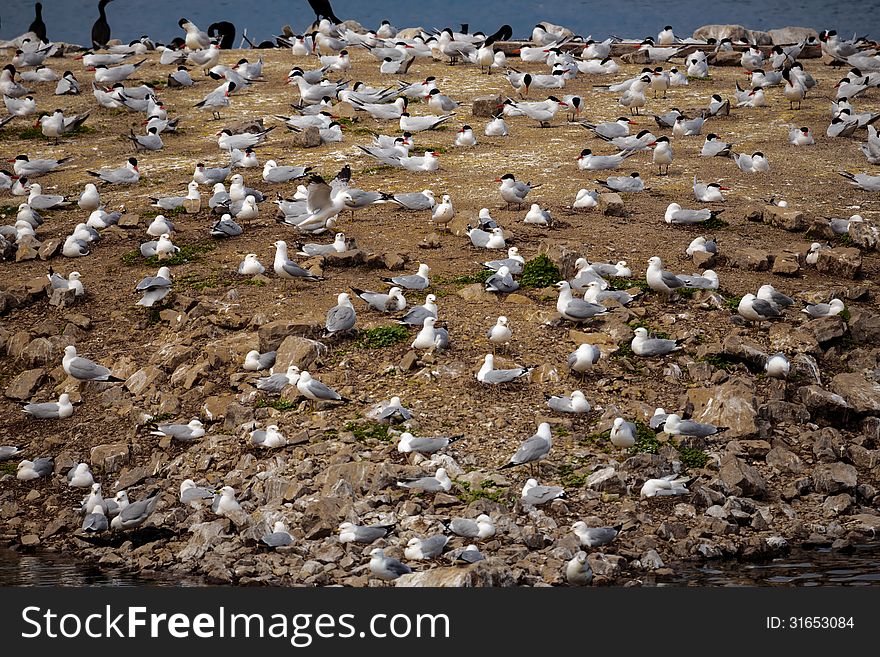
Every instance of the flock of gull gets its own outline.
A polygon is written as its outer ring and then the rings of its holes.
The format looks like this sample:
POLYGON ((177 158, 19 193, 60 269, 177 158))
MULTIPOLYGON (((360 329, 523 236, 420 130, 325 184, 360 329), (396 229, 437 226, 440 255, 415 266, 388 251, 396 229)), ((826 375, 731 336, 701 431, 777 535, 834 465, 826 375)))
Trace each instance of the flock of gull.
MULTIPOLYGON (((140 306, 157 307, 174 289, 174 273, 162 261, 175 257, 174 223, 162 213, 211 211, 210 236, 233 241, 261 214, 270 194, 248 186, 244 174, 259 169, 263 186, 296 185, 294 195, 275 199, 280 226, 298 233, 295 252, 283 238, 275 241, 270 273, 310 285, 327 280, 296 261, 350 250, 351 242, 338 228, 344 217, 380 203, 423 215, 443 231, 457 214, 451 194, 436 195, 429 189, 396 194, 355 188, 348 164, 329 183, 308 166, 259 159, 259 149, 280 126, 328 144, 343 141, 345 132, 333 111, 343 102, 381 127, 369 144, 357 144, 364 157, 408 173, 437 171, 441 152, 416 150, 420 134, 451 123, 463 104, 433 78, 378 87, 343 80, 353 72, 350 51, 361 48, 374 57, 382 75, 403 78, 419 58, 441 57, 488 75, 502 71, 511 87, 510 97, 498 104, 482 131, 485 136, 507 137, 520 121, 546 126, 564 111, 572 123, 617 151, 603 156, 586 147, 577 157, 577 168, 589 172, 612 172, 646 155, 661 176, 675 166, 678 141, 705 133, 715 117, 766 105, 772 96, 794 108, 815 95, 816 82, 798 58, 805 47, 817 45, 849 68, 834 90, 827 136, 841 139, 866 134, 860 149, 870 164, 880 164, 880 139, 873 124, 880 115, 857 108, 860 96, 880 83, 880 57, 867 42, 843 40, 833 31, 767 52, 754 45, 741 51, 750 82, 729 98, 713 92, 700 116, 687 116, 676 109, 654 117, 657 129, 631 132, 649 94, 665 97, 668 88, 711 76, 706 53, 734 50, 730 38, 709 43, 675 37, 670 26, 637 46, 652 64, 631 78, 597 86, 622 112, 617 120, 595 123, 581 117, 583 98, 563 91, 572 79, 616 75, 620 69, 610 52, 617 39, 577 41, 568 31, 546 23, 535 27, 531 44, 516 51, 522 62, 546 65, 546 73, 520 71, 495 44, 512 36, 506 25, 493 35, 448 29, 404 37, 388 22, 364 35, 323 17, 309 34, 276 37, 303 64, 289 71, 286 81, 300 97, 292 116, 277 115, 278 127, 217 131, 216 144, 229 163, 211 168, 198 161, 184 193, 153 198, 154 214, 139 252, 163 265, 136 284, 140 306), (663 66, 685 52, 682 68, 663 66), (305 238, 332 235, 332 241, 305 242, 305 238), (552 94, 541 100, 527 100, 534 92, 552 94)), ((197 83, 197 70, 220 84, 194 106, 213 120, 259 91, 263 61, 243 58, 228 66, 220 43, 187 19, 179 20, 184 34, 165 46, 146 38, 79 54, 74 61, 95 75, 90 89, 81 87, 74 69, 59 74, 48 66, 59 46, 31 32, 5 44, 16 53, 0 74, 0 88, 8 114, 0 122, 35 121, 43 136, 57 144, 87 126, 93 113, 108 109, 144 114, 144 132, 126 134, 136 154, 112 167, 94 170, 78 197, 45 193, 37 179, 63 169, 70 158, 47 159, 21 152, 0 175, 2 194, 21 198, 14 223, 0 227, 0 237, 10 244, 35 243, 48 212, 78 207, 84 217, 59 248, 65 258, 84 258, 98 251, 102 232, 123 215, 104 206, 102 191, 140 182, 138 154, 171 149, 179 123, 152 85, 127 86, 153 51, 159 51, 158 65, 168 68, 166 98, 197 83), (69 95, 93 93, 97 108, 79 115, 37 107, 32 87, 53 84, 57 106, 69 95)), ((429 265, 421 262, 415 272, 381 279, 387 288, 343 291, 326 314, 325 337, 343 339, 357 332, 360 300, 370 312, 388 313, 415 331, 411 349, 441 354, 455 339, 443 325, 429 265), (412 305, 407 298, 425 293, 424 305, 412 305)), ((558 281, 556 309, 564 322, 579 325, 636 301, 642 292, 615 288, 610 282, 634 278, 628 262, 604 263, 579 259, 573 279, 558 281)), ((82 532, 132 529, 143 525, 155 511, 163 490, 133 502, 123 490, 108 499, 85 462, 68 471, 66 485, 89 490, 82 503, 82 532)), ((496 295, 516 292, 526 261, 485 207, 462 245, 487 253, 485 290, 496 295)), ((312 373, 293 366, 274 372, 275 352, 249 352, 241 368, 256 373, 255 388, 270 396, 293 389, 313 407, 351 402, 312 373)), ((437 558, 454 534, 469 542, 453 556, 458 563, 473 563, 483 558, 475 544, 496 534, 489 515, 448 520, 441 534, 409 539, 403 552, 409 562, 437 558)), ((528 466, 533 474, 521 490, 522 503, 533 508, 565 496, 562 486, 540 484, 538 463, 554 453, 551 425, 543 421, 499 469, 528 466)), ((719 289, 719 275, 711 269, 695 274, 672 272, 654 255, 646 264, 646 285, 663 300, 674 303, 682 289, 719 289)), ((531 372, 531 367, 496 368, 495 351, 512 341, 514 328, 504 315, 485 331, 490 349, 475 377, 484 386, 514 386, 531 372)), ((672 202, 663 216, 667 224, 700 224, 717 218, 727 188, 716 182, 702 183, 694 176, 693 191, 700 208, 672 202)), ((497 170, 498 197, 507 207, 528 208, 523 221, 552 229, 555 220, 548 209, 530 200, 538 185, 497 170)), ((231 487, 201 487, 189 478, 180 485, 179 502, 237 520, 244 513, 231 487)), ((766 284, 741 299, 737 311, 744 321, 758 324, 784 317, 797 302, 766 284)), ((598 207, 602 192, 637 195, 647 188, 638 172, 597 179, 597 189, 580 189, 569 206, 577 211, 598 207)), ((717 133, 708 131, 699 156, 727 158, 742 171, 759 175, 771 167, 763 152, 739 153, 717 133)), ((65 349, 62 369, 77 382, 121 383, 109 368, 81 355, 72 344, 65 349)), ((649 426, 670 435, 708 437, 726 430, 658 409, 649 426)), ((630 346, 637 358, 662 358, 683 349, 679 341, 652 336, 642 327, 634 329, 630 346)), ((417 436, 403 430, 397 451, 430 459, 462 436, 417 436)), ((640 497, 686 495, 689 477, 672 472, 644 482, 640 497)), ((347 522, 339 526, 340 542, 369 544, 394 533, 394 525, 357 525, 347 522)), ((66 392, 55 402, 29 403, 22 408, 29 417, 45 421, 69 419, 76 412, 66 392)), ((183 443, 199 441, 208 430, 199 419, 156 426, 152 434, 183 443)), ((396 483, 403 490, 431 493, 451 491, 453 482, 444 466, 430 474, 396 483)), ((601 360, 600 348, 584 343, 567 356, 566 369, 582 380, 601 360)), ((371 574, 390 581, 413 570, 376 547, 369 553, 371 574)), ((570 528, 586 549, 614 542, 622 527, 591 527, 578 521, 570 528)), ((593 406, 581 390, 547 397, 547 406, 553 413, 586 414, 593 406)), ((288 441, 276 424, 250 430, 249 443, 262 449, 282 449, 288 441)), ((56 472, 52 457, 20 461, 16 474, 20 481, 50 477, 56 472)), ((51 271, 50 289, 70 290, 74 297, 86 296, 89 282, 75 270, 64 275, 51 271)), ((608 436, 614 448, 629 449, 637 440, 635 423, 618 416, 608 436)), ((375 410, 375 421, 401 423, 413 416, 396 396, 375 410)), ((571 584, 587 584, 591 578, 585 552, 578 552, 565 568, 571 584)), ((257 253, 247 253, 236 269, 238 276, 251 277, 268 272, 257 253)), ((272 549, 295 541, 281 520, 261 540, 272 549)), ((455 148, 471 148, 479 141, 479 127, 463 124, 454 135, 455 148)), ((880 175, 842 173, 850 183, 868 191, 880 191, 880 175)), ((783 352, 765 362, 768 376, 786 379, 791 366, 783 352)), ((845 306, 838 300, 802 308, 811 318, 840 314, 845 306)), ((797 147, 814 145, 811 129, 792 125, 788 140, 797 147)), ((700 235, 688 246, 687 255, 719 250, 713 238, 700 235)), ((0 459, 13 459, 23 450, 4 445, 0 459)), ((855 216, 839 225, 840 233, 863 218, 855 216)))

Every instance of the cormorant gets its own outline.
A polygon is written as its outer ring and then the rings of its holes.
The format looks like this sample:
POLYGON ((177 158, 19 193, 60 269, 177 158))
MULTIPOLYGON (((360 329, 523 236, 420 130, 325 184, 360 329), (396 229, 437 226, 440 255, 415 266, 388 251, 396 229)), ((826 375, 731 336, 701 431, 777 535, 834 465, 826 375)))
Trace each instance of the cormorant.
POLYGON ((210 24, 207 30, 208 35, 213 39, 219 37, 220 49, 230 49, 234 48, 234 44, 236 33, 235 25, 227 21, 221 21, 210 24))
POLYGON ((315 13, 316 15, 316 21, 320 21, 323 16, 335 24, 339 24, 343 22, 334 14, 330 1, 331 0, 308 0, 309 4, 315 13))
POLYGON ((35 18, 27 30, 37 35, 41 42, 47 42, 46 30, 46 26, 42 18, 42 3, 38 2, 35 5, 35 18))
POLYGON ((106 18, 105 7, 113 0, 100 0, 98 5, 99 17, 94 24, 92 28, 91 37, 93 46, 97 49, 104 48, 110 40, 111 34, 111 30, 106 18))

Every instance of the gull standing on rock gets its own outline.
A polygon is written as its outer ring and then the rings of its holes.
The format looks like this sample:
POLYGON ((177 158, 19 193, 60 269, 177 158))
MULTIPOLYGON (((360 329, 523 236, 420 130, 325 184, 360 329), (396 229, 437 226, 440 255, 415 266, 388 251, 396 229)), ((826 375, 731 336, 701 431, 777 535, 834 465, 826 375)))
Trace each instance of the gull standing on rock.
POLYGON ((567 361, 567 365, 570 371, 579 373, 582 376, 594 366, 599 361, 601 354, 600 350, 596 346, 585 343, 578 346, 576 350, 568 355, 567 361))
POLYGON ((528 463, 531 464, 545 457, 549 452, 552 446, 552 436, 549 423, 543 422, 538 427, 537 432, 523 443, 507 464, 503 465, 500 469, 504 469, 528 463))

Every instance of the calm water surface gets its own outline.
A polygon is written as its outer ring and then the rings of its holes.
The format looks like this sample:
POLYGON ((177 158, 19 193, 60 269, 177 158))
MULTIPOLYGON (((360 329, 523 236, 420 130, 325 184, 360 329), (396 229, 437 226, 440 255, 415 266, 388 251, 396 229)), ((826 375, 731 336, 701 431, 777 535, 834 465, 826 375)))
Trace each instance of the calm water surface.
MULTIPOLYGON (((677 34, 688 36, 699 26, 712 23, 737 23, 753 29, 769 29, 792 25, 823 29, 835 28, 843 35, 870 33, 871 37, 880 38, 880 2, 875 0, 736 0, 725 2, 708 2, 702 0, 625 0, 544 2, 527 0, 420 0, 331 0, 335 13, 342 19, 353 18, 368 27, 376 27, 386 18, 398 27, 421 26, 427 29, 449 26, 457 29, 460 23, 468 23, 471 31, 493 32, 503 23, 511 24, 516 38, 529 36, 535 23, 544 20, 568 26, 578 34, 602 37, 612 34, 630 38, 656 34, 667 24, 671 24, 677 34)), ((306 0, 260 0, 254 3, 235 0, 192 0, 185 3, 169 0, 115 0, 106 8, 113 37, 129 41, 145 33, 162 42, 182 33, 177 24, 183 15, 204 29, 212 22, 226 20, 233 22, 240 32, 245 27, 252 38, 268 39, 287 23, 299 32, 315 18, 306 0)), ((91 27, 98 15, 96 0, 42 0, 48 38, 81 44, 89 42, 91 27)), ((29 0, 4 0, 0 5, 0 37, 9 38, 24 32, 33 18, 33 2, 29 0)))

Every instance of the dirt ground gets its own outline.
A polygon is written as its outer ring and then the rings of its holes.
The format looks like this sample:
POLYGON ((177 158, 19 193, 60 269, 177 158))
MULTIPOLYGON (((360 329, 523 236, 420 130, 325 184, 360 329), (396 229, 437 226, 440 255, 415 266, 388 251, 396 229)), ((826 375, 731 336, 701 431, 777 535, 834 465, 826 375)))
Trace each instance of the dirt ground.
MULTIPOLYGON (((687 387, 704 384, 664 375, 664 364, 693 362, 697 344, 719 341, 736 329, 769 349, 766 326, 742 328, 731 323, 731 309, 708 306, 705 293, 671 302, 651 293, 614 315, 625 321, 639 320, 676 338, 687 338, 685 350, 673 358, 639 362, 605 356, 583 382, 565 372, 565 359, 575 346, 569 335, 570 324, 545 325, 556 299, 539 290, 521 290, 523 299, 468 302, 456 294, 465 285, 452 279, 480 271, 479 263, 502 255, 473 248, 460 230, 486 206, 526 259, 561 246, 596 261, 627 260, 636 278, 644 279, 648 258, 660 254, 666 268, 683 274, 697 271, 684 250, 696 235, 716 235, 721 254, 748 247, 766 251, 805 250, 813 239, 746 219, 746 214, 774 196, 813 218, 860 215, 875 222, 880 214, 877 195, 851 187, 837 171, 876 173, 857 150, 863 131, 854 139, 827 139, 835 81, 843 74, 813 58, 803 64, 820 81, 799 110, 791 110, 779 87, 768 89, 769 108, 732 109, 730 116, 708 119, 701 136, 678 138, 657 127, 652 116, 677 107, 692 117, 716 92, 733 99, 734 82, 749 83, 742 68, 711 68, 712 79, 669 89, 664 99, 651 97, 633 127, 671 136, 675 157, 668 176, 659 176, 647 153, 630 158, 616 175, 639 171, 650 189, 624 198, 627 217, 604 216, 600 210, 570 211, 577 191, 612 173, 580 171, 575 158, 585 146, 605 155, 615 150, 559 113, 547 129, 524 117, 508 118, 509 137, 484 137, 486 119, 470 116, 470 99, 487 94, 513 94, 503 74, 481 75, 476 68, 417 59, 405 80, 414 81, 433 74, 440 89, 462 103, 445 129, 416 134, 414 153, 429 147, 441 150, 439 172, 415 173, 380 167, 355 147, 370 142, 370 131, 398 134, 396 122, 377 122, 361 112, 344 129, 344 142, 306 150, 292 146, 292 135, 272 115, 289 113, 299 94, 283 81, 292 66, 316 67, 316 59, 295 58, 287 51, 223 51, 222 64, 262 55, 265 81, 232 97, 219 122, 193 105, 218 84, 193 70, 199 84, 189 90, 158 88, 170 116, 181 118, 179 134, 163 135, 165 150, 137 155, 142 177, 136 186, 99 187, 105 206, 142 216, 138 228, 107 230, 88 258, 0 262, 0 288, 9 288, 45 274, 49 265, 62 274, 79 270, 89 296, 72 308, 58 311, 43 300, 14 310, 0 319, 1 334, 55 335, 64 332, 71 311, 90 317, 92 329, 76 334, 78 352, 110 366, 127 358, 139 365, 186 326, 175 327, 135 305, 134 285, 156 269, 139 257, 122 259, 146 240, 145 229, 155 212, 149 197, 184 194, 197 161, 213 167, 227 163, 214 134, 229 122, 260 118, 276 128, 256 151, 260 161, 314 166, 328 181, 346 162, 352 166, 352 186, 395 193, 432 189, 437 197, 449 193, 457 212, 453 233, 442 233, 438 249, 418 248, 432 229, 429 213, 409 213, 384 204, 339 217, 339 228, 367 253, 398 253, 409 260, 404 269, 414 273, 418 262, 429 263, 440 316, 451 336, 451 349, 434 356, 435 376, 393 369, 409 349, 409 341, 373 351, 344 338, 328 342, 332 350, 314 374, 355 401, 311 416, 305 408, 279 412, 277 422, 288 435, 309 424, 340 427, 394 393, 416 412, 421 435, 452 431, 469 436, 454 452, 463 467, 495 470, 535 428, 536 417, 548 413, 544 396, 582 388, 595 409, 558 437, 540 483, 554 483, 554 470, 573 455, 586 453, 597 465, 608 456, 582 448, 581 439, 610 425, 599 417, 612 405, 626 418, 645 420, 655 406, 676 410, 687 387), (483 388, 472 378, 489 348, 485 334, 501 313, 509 318, 514 337, 501 362, 554 366, 559 374, 546 382, 519 383, 500 390, 483 388), (712 230, 664 224, 663 215, 669 202, 700 209, 691 191, 694 176, 730 187, 721 217, 727 225, 712 230), (549 229, 522 223, 527 208, 506 210, 494 179, 505 173, 542 185, 527 198, 550 210, 557 222, 549 229), (769 174, 743 174, 730 159, 698 157, 705 133, 714 132, 741 152, 763 151, 771 163, 769 174), (817 145, 799 148, 788 143, 788 128, 794 125, 812 127, 817 145), (473 126, 479 145, 468 149, 453 146, 456 131, 465 123, 473 126)), ((275 221, 274 195, 291 196, 296 184, 264 184, 259 169, 240 169, 247 184, 267 194, 259 219, 245 223, 243 236, 218 242, 209 236, 210 212, 173 215, 175 245, 210 244, 216 248, 187 263, 174 266, 175 294, 226 303, 241 317, 323 319, 324 314, 350 286, 382 290, 386 269, 328 267, 320 283, 281 280, 271 273, 274 240, 299 241, 302 236, 275 221), (244 285, 234 269, 249 251, 268 267, 266 285, 244 285)), ((36 233, 41 240, 66 236, 86 216, 74 203, 93 169, 121 166, 132 153, 129 131, 141 132, 143 114, 97 108, 90 92, 92 77, 77 60, 51 61, 52 68, 74 70, 84 91, 80 97, 53 97, 51 83, 35 88, 38 109, 91 114, 85 125, 93 130, 53 145, 43 138, 18 139, 34 118, 16 119, 0 131, 0 153, 5 160, 26 152, 31 158, 73 156, 61 171, 37 179, 46 193, 61 193, 75 201, 68 209, 45 213, 46 222, 36 233)), ((90 448, 132 431, 131 414, 121 417, 85 388, 72 420, 50 423, 27 421, 14 401, 0 397, 0 443, 24 446, 31 457, 61 450, 87 462, 90 448)), ((767 283, 801 300, 827 295, 840 283, 807 267, 794 279, 719 265, 720 289, 727 298, 739 297, 767 283)), ((633 76, 642 66, 624 65, 610 78, 580 76, 556 94, 581 94, 585 102, 579 118, 599 122, 628 114, 616 104, 617 95, 594 87, 633 76)), ((185 422, 201 414, 205 396, 227 392, 229 377, 218 372, 205 387, 180 397, 173 419, 185 422)), ((353 68, 342 77, 378 86, 395 85, 395 76, 381 76, 372 56, 353 48, 353 68)), ((137 80, 163 82, 170 70, 151 53, 137 80)), ((354 298, 360 329, 392 323, 354 298)), ((59 355, 50 382, 35 397, 53 400, 64 383, 59 355)), ((26 365, 7 356, 0 359, 0 383, 4 388, 26 365)), ((25 199, 1 192, 2 220, 14 223, 16 205, 25 199)), ((864 253, 863 278, 876 281, 880 260, 875 253, 864 253)), ((165 396, 131 400, 137 409, 158 414, 165 396)), ((860 111, 877 110, 880 92, 872 90, 854 103, 860 111)), ((196 331, 187 341, 201 349, 218 335, 196 331)), ((820 362, 830 372, 846 369, 838 353, 820 362)), ((596 512, 611 523, 620 507, 609 504, 596 512)), ((512 66, 537 73, 544 67, 511 59, 512 66)), ((795 327, 809 318, 794 310, 785 319, 795 327)), ((515 472, 510 489, 518 492, 527 476, 515 472)), ((424 293, 408 292, 410 306, 424 302, 424 293)), ((846 302, 851 308, 874 306, 874 299, 846 302)), ((426 104, 412 104, 412 114, 427 114, 426 104)), ((548 95, 532 88, 530 100, 548 95)), ((602 331, 601 321, 582 330, 602 331)))

